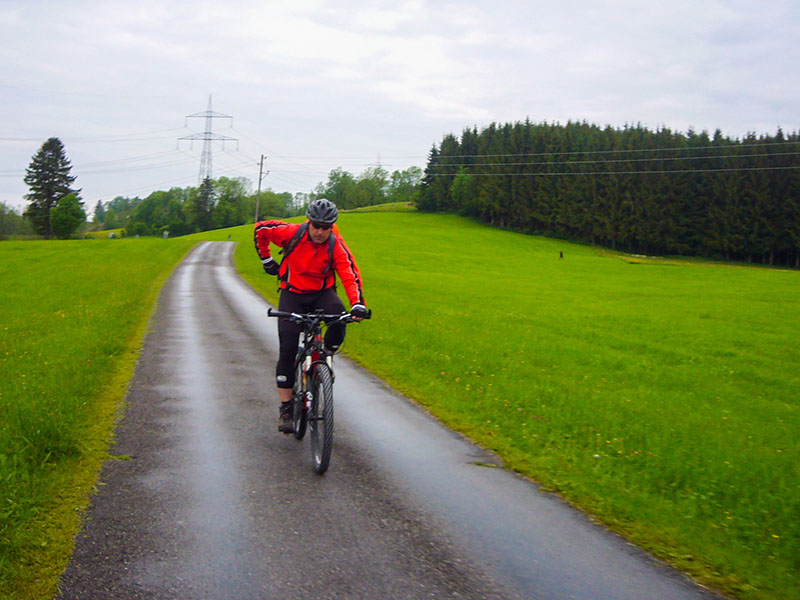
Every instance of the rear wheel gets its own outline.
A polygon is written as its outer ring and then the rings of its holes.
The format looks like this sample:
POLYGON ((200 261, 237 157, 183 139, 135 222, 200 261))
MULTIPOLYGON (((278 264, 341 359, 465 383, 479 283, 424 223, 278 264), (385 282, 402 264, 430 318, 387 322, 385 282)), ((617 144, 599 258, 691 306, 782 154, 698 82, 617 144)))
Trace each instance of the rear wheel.
POLYGON ((327 469, 329 465, 332 449, 334 425, 333 390, 332 376, 331 371, 327 364, 317 363, 314 368, 311 383, 312 401, 308 416, 308 425, 310 432, 312 458, 315 472, 322 475, 327 469))

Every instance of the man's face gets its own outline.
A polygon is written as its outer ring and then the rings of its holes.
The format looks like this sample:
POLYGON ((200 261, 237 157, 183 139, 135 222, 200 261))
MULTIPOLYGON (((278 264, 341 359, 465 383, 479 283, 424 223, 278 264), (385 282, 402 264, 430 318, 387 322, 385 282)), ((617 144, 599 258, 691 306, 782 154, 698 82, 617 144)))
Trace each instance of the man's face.
POLYGON ((311 238, 314 243, 321 244, 327 241, 330 237, 332 225, 330 224, 321 224, 310 222, 309 227, 309 233, 311 238))

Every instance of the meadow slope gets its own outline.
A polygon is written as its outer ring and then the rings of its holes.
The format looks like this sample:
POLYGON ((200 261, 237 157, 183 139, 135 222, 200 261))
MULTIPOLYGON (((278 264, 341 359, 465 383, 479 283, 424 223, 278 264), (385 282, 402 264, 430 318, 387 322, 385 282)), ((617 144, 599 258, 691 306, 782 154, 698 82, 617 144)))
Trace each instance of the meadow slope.
MULTIPOLYGON (((343 214, 339 224, 363 271, 367 299, 375 318, 352 334, 346 344, 346 352, 444 421, 500 455, 509 467, 546 485, 645 547, 712 585, 745 598, 800 597, 800 418, 796 407, 800 393, 800 319, 800 272, 710 263, 630 257, 561 241, 500 231, 458 217, 415 213, 343 214)), ((263 275, 253 249, 250 227, 233 235, 242 242, 237 250, 237 268, 266 296, 275 298, 274 280, 263 275)))

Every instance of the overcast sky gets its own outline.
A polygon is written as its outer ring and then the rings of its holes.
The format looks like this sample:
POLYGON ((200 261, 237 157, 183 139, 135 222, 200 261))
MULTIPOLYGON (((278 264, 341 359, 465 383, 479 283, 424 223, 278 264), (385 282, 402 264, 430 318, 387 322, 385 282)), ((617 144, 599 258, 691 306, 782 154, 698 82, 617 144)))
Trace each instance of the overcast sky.
POLYGON ((800 130, 800 1, 633 0, 529 0, 255 1, 139 0, 135 2, 0 0, 0 94, 3 118, 0 127, 0 203, 24 207, 24 171, 43 142, 54 135, 63 141, 88 210, 119 195, 146 197, 151 191, 198 184, 203 140, 178 140, 204 134, 206 120, 185 116, 205 112, 211 95, 214 112, 234 117, 212 119, 213 134, 238 140, 212 142, 212 176, 247 177, 256 188, 261 154, 266 155, 264 189, 309 192, 337 166, 357 175, 378 162, 389 171, 424 165, 429 149, 447 133, 459 134, 466 127, 525 120, 556 122, 579 120, 617 127, 630 123, 676 130, 721 130, 730 137, 800 130))

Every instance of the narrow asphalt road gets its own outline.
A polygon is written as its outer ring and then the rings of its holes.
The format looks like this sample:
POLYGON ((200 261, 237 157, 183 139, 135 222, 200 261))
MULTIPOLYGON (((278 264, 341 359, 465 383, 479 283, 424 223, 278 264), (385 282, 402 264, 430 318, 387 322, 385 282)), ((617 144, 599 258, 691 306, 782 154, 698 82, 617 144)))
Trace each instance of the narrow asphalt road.
POLYGON ((500 468, 478 466, 496 463, 495 458, 448 430, 372 376, 341 357, 336 357, 336 431, 331 468, 323 478, 313 474, 307 442, 277 433, 277 396, 272 384, 277 348, 276 322, 266 317, 267 305, 232 271, 232 243, 204 243, 195 248, 165 283, 128 395, 126 413, 118 425, 112 459, 105 464, 71 562, 61 579, 60 599, 229 599, 312 598, 637 599, 706 599, 712 596, 685 578, 598 526, 554 496, 500 468))

